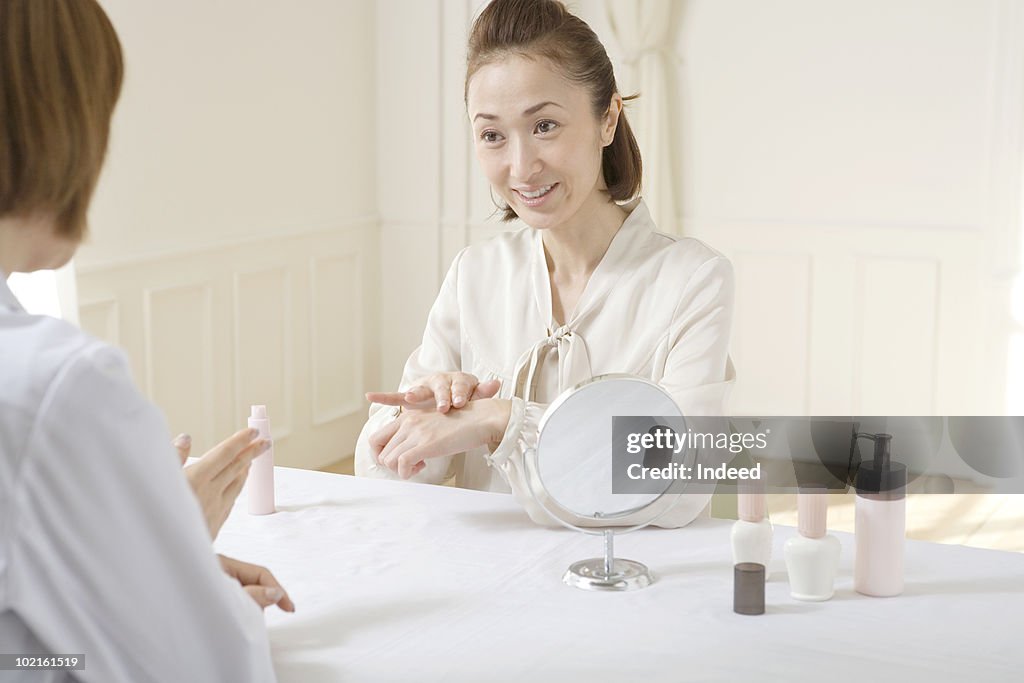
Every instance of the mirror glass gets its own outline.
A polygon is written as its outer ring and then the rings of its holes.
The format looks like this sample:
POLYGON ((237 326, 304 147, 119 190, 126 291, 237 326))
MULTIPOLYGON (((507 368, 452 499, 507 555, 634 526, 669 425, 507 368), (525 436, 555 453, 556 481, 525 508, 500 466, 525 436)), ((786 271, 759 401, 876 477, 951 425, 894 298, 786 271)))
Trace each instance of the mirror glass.
MULTIPOLYGON (((564 512, 596 521, 618 519, 641 512, 668 490, 671 481, 657 482, 655 491, 628 493, 613 493, 615 475, 622 477, 624 448, 620 449, 618 463, 614 459, 613 418, 631 416, 638 418, 629 422, 629 431, 646 433, 667 427, 666 422, 650 418, 665 417, 682 419, 682 415, 674 401, 661 387, 644 379, 621 375, 595 378, 563 393, 548 409, 541 421, 536 454, 537 475, 550 503, 556 504, 555 514, 564 518, 564 512)), ((635 462, 649 466, 665 466, 665 458, 684 457, 687 453, 673 454, 670 449, 641 449, 631 457, 635 462)))

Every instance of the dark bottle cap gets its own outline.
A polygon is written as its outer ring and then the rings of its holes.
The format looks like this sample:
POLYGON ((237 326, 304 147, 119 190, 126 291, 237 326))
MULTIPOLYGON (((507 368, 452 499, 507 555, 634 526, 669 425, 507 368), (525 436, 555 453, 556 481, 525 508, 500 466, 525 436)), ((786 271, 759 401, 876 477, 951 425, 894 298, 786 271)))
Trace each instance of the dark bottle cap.
POLYGON ((886 494, 886 497, 895 498, 904 496, 907 479, 907 469, 904 464, 891 461, 890 448, 892 436, 884 433, 876 434, 855 433, 854 442, 858 438, 867 438, 874 441, 874 455, 872 461, 865 461, 859 465, 855 479, 855 488, 859 494, 886 494))
POLYGON ((765 566, 759 563, 744 562, 734 565, 734 612, 745 615, 759 615, 765 613, 765 566))

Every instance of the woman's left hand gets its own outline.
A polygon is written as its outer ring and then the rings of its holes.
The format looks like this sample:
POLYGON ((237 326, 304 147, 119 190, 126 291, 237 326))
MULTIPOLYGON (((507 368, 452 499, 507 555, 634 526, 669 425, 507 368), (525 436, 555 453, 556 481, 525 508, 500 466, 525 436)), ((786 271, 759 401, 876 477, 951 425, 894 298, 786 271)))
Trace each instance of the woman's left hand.
POLYGON ((370 436, 369 443, 376 453, 378 462, 407 479, 423 469, 426 459, 460 453, 480 446, 498 444, 503 437, 510 416, 511 401, 491 398, 471 401, 463 408, 443 414, 432 411, 411 411, 402 413, 398 418, 370 436))

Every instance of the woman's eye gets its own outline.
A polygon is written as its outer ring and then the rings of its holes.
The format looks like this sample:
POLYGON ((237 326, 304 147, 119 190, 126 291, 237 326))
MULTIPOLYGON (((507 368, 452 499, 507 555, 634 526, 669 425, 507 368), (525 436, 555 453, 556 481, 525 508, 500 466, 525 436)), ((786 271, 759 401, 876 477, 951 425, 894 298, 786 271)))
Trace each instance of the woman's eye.
POLYGON ((542 134, 550 133, 557 128, 558 124, 553 121, 548 120, 544 120, 537 123, 535 131, 542 134))
POLYGON ((479 136, 484 142, 489 143, 494 143, 500 140, 500 135, 494 131, 489 130, 484 132, 479 136))

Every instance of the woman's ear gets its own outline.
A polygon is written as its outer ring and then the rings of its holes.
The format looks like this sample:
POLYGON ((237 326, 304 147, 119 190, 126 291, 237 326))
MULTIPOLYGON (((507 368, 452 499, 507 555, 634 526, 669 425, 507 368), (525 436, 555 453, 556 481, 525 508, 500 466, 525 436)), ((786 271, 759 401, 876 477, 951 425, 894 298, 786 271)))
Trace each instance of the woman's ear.
POLYGON ((623 99, 619 93, 614 93, 610 101, 609 107, 602 122, 601 134, 602 146, 606 147, 612 143, 616 131, 619 118, 623 105, 623 99))

